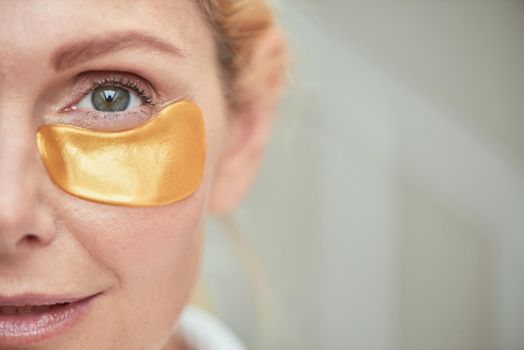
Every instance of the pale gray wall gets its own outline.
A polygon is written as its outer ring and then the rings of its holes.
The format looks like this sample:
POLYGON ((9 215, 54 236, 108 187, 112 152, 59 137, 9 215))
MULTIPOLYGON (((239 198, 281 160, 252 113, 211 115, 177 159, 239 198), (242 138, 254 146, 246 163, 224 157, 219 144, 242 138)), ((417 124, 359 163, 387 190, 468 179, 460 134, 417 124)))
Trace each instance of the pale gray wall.
POLYGON ((524 350, 524 1, 391 1, 279 0, 280 21, 289 34, 294 50, 294 68, 290 78, 292 88, 282 107, 279 122, 255 188, 235 217, 241 231, 267 269, 272 296, 260 323, 253 323, 256 312, 249 282, 238 257, 214 220, 210 224, 204 278, 216 309, 247 342, 257 342, 259 349, 456 350, 524 350))

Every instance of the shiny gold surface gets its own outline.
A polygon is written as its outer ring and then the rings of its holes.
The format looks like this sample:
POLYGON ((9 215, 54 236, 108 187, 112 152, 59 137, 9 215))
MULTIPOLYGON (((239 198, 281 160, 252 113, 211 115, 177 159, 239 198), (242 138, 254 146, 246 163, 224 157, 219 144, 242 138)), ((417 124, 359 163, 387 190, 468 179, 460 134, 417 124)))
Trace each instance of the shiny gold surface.
POLYGON ((37 131, 37 143, 45 166, 52 180, 61 188, 72 195, 88 200, 106 204, 134 207, 145 207, 165 205, 184 199, 193 193, 199 186, 204 172, 205 150, 205 134, 202 116, 198 107, 189 102, 183 101, 166 107, 147 123, 133 129, 117 132, 98 131, 65 125, 44 125, 37 131))

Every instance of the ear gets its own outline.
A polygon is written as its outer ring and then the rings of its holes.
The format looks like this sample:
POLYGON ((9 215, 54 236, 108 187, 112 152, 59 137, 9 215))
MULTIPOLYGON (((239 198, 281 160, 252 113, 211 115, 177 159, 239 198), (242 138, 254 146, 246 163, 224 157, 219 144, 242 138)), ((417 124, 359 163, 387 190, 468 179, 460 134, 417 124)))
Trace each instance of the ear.
POLYGON ((236 103, 229 117, 225 140, 227 140, 215 169, 209 201, 209 210, 216 214, 226 214, 230 212, 236 207, 247 192, 254 179, 267 144, 278 101, 285 81, 286 55, 287 46, 282 32, 275 28, 271 28, 257 38, 254 47, 253 53, 238 75, 235 93, 236 103))

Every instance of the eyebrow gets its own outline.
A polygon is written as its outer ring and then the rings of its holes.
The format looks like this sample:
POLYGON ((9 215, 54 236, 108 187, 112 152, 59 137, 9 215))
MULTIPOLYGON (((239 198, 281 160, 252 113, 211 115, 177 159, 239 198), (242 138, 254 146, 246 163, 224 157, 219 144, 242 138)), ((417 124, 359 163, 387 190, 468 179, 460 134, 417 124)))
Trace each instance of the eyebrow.
POLYGON ((51 64, 56 71, 61 71, 99 57, 105 56, 116 52, 131 49, 139 48, 172 54, 182 57, 187 57, 188 53, 172 44, 157 37, 139 32, 133 31, 128 32, 119 32, 101 36, 86 39, 62 46, 51 55, 51 64))

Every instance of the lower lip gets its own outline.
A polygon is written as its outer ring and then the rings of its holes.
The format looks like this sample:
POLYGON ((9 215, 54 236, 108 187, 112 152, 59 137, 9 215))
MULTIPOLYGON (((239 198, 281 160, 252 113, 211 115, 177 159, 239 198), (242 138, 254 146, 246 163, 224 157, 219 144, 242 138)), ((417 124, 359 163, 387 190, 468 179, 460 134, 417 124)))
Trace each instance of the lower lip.
POLYGON ((84 316, 88 312, 91 301, 99 294, 97 294, 73 303, 55 307, 43 312, 33 313, 8 315, 0 314, 0 347, 7 345, 11 346, 18 345, 25 345, 50 338, 64 332, 70 328, 84 316))

